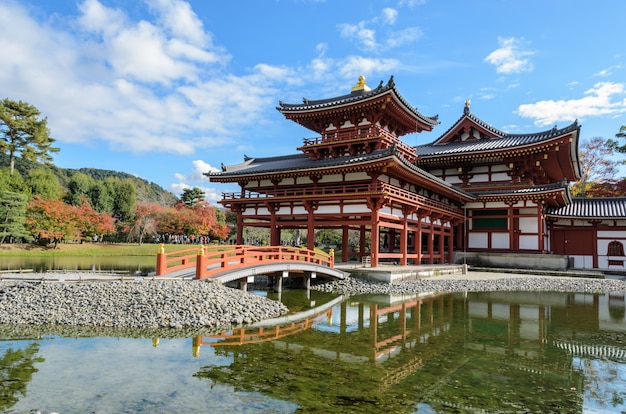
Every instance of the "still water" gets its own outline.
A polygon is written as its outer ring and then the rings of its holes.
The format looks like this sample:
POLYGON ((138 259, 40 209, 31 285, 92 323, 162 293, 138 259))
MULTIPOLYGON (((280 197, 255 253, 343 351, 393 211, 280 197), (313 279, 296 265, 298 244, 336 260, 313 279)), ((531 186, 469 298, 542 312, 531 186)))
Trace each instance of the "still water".
POLYGON ((280 298, 296 313, 297 321, 231 330, 227 332, 187 331, 178 334, 171 331, 120 331, 55 327, 39 328, 0 327, 0 409, 16 414, 36 409, 61 413, 211 413, 343 413, 470 413, 481 412, 584 413, 626 412, 626 317, 624 295, 561 294, 557 293, 495 293, 441 294, 427 293, 405 296, 364 296, 344 298, 313 291, 285 291, 280 298))
POLYGON ((12 271, 28 269, 38 273, 49 271, 86 271, 103 272, 114 271, 122 273, 139 274, 147 274, 155 270, 156 266, 156 255, 154 256, 67 256, 32 257, 26 256, 4 257, 0 257, 0 271, 12 271))

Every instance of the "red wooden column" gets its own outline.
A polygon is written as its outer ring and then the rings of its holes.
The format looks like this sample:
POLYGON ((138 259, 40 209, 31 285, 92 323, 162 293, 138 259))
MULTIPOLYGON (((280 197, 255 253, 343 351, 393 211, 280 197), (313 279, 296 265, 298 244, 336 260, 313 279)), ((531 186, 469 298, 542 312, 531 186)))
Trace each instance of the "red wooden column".
POLYGON ((243 210, 239 210, 238 212, 237 210, 237 223, 236 240, 236 244, 240 245, 244 245, 243 236, 244 225, 243 214, 243 210))
POLYGON ((345 224, 342 228, 342 262, 347 262, 349 258, 349 227, 345 224))
POLYGON ((544 228, 545 222, 545 221, 543 213, 543 208, 541 204, 539 204, 538 207, 538 239, 539 237, 538 244, 538 250, 542 252, 545 252, 544 228))
POLYGON ((428 262, 429 264, 433 264, 434 260, 434 232, 433 215, 429 216, 429 225, 428 246, 428 251, 429 257, 428 262))
POLYGON ((450 264, 454 263, 454 245, 453 241, 454 235, 454 229, 455 225, 454 221, 450 221, 449 233, 448 238, 448 263, 450 264))
POLYGON ((317 203, 313 201, 304 200, 303 204, 307 212, 307 248, 310 250, 314 250, 315 246, 315 220, 314 213, 317 208, 317 203))
POLYGON ((445 243, 444 245, 445 239, 445 229, 443 223, 443 219, 440 219, 439 242, 439 264, 443 264, 445 261, 445 253, 444 249, 445 243))
POLYGON ((361 225, 360 228, 359 250, 359 255, 361 262, 365 256, 366 248, 366 227, 363 225, 361 225))
POLYGON ((371 267, 378 267, 379 253, 380 245, 379 220, 379 212, 377 209, 372 212, 371 235, 371 267))
POLYGON ((400 250, 401 256, 400 261, 400 265, 407 266, 408 242, 408 218, 405 212, 403 220, 403 227, 401 231, 400 238, 400 250))

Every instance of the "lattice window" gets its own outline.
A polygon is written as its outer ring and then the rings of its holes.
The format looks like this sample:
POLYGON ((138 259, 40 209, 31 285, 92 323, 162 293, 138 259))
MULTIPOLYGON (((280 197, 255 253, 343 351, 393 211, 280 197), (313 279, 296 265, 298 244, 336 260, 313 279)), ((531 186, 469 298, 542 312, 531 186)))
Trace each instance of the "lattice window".
POLYGON ((624 248, 622 243, 617 241, 611 241, 608 245, 608 251, 607 255, 610 256, 624 256, 624 248))

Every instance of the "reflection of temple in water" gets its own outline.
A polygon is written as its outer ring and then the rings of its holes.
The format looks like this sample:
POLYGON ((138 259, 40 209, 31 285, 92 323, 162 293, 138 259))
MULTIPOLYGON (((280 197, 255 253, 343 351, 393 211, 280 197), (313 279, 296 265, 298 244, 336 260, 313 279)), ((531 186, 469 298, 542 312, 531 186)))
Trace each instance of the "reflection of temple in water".
POLYGON ((612 394, 623 399, 612 401, 623 410, 626 394, 619 388, 626 355, 623 345, 626 334, 623 295, 492 292, 488 293, 394 296, 365 296, 346 300, 297 333, 272 340, 234 346, 220 346, 219 339, 195 338, 195 345, 213 345, 217 355, 231 356, 233 360, 229 366, 206 366, 196 375, 220 383, 227 383, 242 391, 259 392, 274 398, 299 404, 304 411, 341 411, 343 406, 351 412, 369 412, 374 409, 389 412, 415 412, 416 407, 428 406, 437 411, 581 412, 586 404, 607 404, 611 402, 588 401, 595 395, 612 394), (592 376, 596 359, 617 372, 612 391, 591 388, 599 386, 592 376))

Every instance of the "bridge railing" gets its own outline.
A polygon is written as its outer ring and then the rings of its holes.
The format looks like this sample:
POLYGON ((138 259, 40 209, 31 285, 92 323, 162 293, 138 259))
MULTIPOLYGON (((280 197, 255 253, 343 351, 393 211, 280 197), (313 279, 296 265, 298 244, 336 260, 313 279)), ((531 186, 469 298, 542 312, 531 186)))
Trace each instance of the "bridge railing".
POLYGON ((223 272, 257 265, 287 262, 301 262, 334 268, 334 254, 302 248, 286 246, 260 246, 238 245, 217 245, 215 246, 202 246, 198 248, 169 253, 164 253, 164 247, 161 247, 157 256, 157 267, 156 276, 163 275, 179 270, 196 267, 196 279, 208 278, 223 272))

